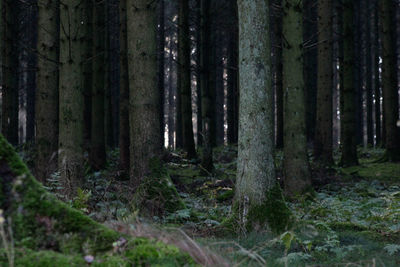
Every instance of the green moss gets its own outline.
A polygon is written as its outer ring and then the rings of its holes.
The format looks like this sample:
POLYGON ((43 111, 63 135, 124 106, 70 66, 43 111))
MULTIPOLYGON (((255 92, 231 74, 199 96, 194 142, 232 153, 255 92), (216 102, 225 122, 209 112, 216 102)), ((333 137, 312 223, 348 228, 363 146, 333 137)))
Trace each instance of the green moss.
POLYGON ((248 223, 247 227, 249 231, 253 224, 257 223, 261 225, 267 223, 269 228, 276 233, 281 233, 291 227, 293 218, 291 212, 286 203, 281 189, 278 183, 272 189, 267 192, 265 200, 263 204, 254 206, 249 210, 248 217, 248 223))
MULTIPOLYGON (((12 219, 13 236, 17 247, 19 247, 16 257, 16 266, 85 266, 83 255, 89 253, 93 255, 102 255, 112 252, 114 242, 120 238, 121 234, 97 223, 79 211, 72 208, 57 199, 45 190, 41 184, 36 181, 27 168, 4 138, 0 134, 0 167, 5 176, 0 179, 2 185, 0 194, 1 198, 1 207, 5 212, 5 216, 12 219), (67 254, 66 255, 50 251, 39 250, 50 247, 67 254)), ((193 262, 187 254, 181 252, 175 247, 143 239, 129 248, 132 255, 139 255, 144 262, 152 262, 154 251, 158 253, 156 258, 161 261, 165 258, 178 263, 187 262, 193 262)), ((95 266, 132 266, 126 264, 125 258, 118 255, 109 255, 105 258, 98 257, 100 259, 91 265, 95 266)), ((167 176, 168 188, 171 194, 178 194, 167 176)), ((4 256, 0 253, 0 261, 7 266, 4 256)), ((158 168, 159 172, 153 175, 164 175, 162 168, 158 168)), ((180 203, 184 207, 183 202, 179 199, 180 203)), ((136 242, 134 238, 132 242, 136 242)))
POLYGON ((131 265, 136 266, 176 266, 191 265, 195 265, 195 263, 188 254, 180 252, 178 248, 160 242, 150 241, 147 239, 137 239, 130 243, 130 246, 133 246, 133 249, 127 250, 124 254, 124 256, 131 265))
POLYGON ((171 213, 186 208, 184 203, 180 197, 170 177, 166 168, 164 167, 159 159, 152 159, 150 163, 151 175, 144 178, 134 194, 132 202, 135 208, 146 211, 148 215, 160 215, 166 211, 171 213))
POLYGON ((364 162, 363 165, 355 166, 341 169, 341 174, 350 179, 351 179, 355 176, 370 180, 392 181, 397 182, 400 180, 400 164, 396 163, 387 162, 379 163, 364 162))
POLYGON ((232 199, 234 196, 234 190, 225 190, 227 191, 223 191, 223 193, 217 196, 217 200, 221 202, 232 199))

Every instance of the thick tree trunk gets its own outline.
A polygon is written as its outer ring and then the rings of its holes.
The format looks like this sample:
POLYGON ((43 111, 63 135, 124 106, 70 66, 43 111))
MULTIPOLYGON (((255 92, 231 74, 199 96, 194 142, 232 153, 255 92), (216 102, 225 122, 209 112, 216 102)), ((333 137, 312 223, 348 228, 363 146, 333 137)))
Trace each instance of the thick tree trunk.
POLYGON ((93 69, 92 73, 93 77, 92 86, 92 104, 91 135, 91 144, 89 158, 91 167, 95 170, 99 170, 104 168, 106 163, 105 136, 105 131, 104 118, 105 112, 104 107, 106 80, 105 82, 106 65, 105 56, 106 52, 105 48, 106 40, 106 26, 105 22, 106 6, 104 0, 95 0, 93 3, 93 46, 93 60, 92 65, 93 69))
POLYGON ((283 37, 285 41, 283 45, 283 77, 284 99, 284 159, 285 181, 285 190, 287 195, 293 196, 301 193, 307 189, 311 184, 307 150, 305 97, 303 71, 303 37, 302 22, 303 18, 302 13, 302 2, 294 0, 285 0, 282 4, 284 13, 283 20, 283 37))
POLYGON ((134 185, 138 185, 141 181, 149 172, 150 159, 160 156, 162 147, 161 143, 160 130, 159 102, 160 98, 157 82, 157 3, 152 1, 150 5, 147 0, 127 0, 128 61, 129 71, 130 103, 130 140, 131 180, 134 185))
POLYGON ((372 1, 366 1, 365 6, 364 17, 372 19, 365 19, 366 27, 365 54, 366 58, 365 65, 365 75, 366 83, 365 81, 366 99, 366 110, 367 114, 366 118, 367 128, 367 145, 372 146, 373 148, 374 142, 374 134, 373 111, 373 81, 372 68, 373 70, 372 61, 372 37, 373 21, 372 17, 373 17, 372 1))
POLYGON ((82 61, 85 42, 83 42, 85 30, 88 21, 82 19, 85 9, 80 0, 69 0, 63 2, 60 8, 60 56, 59 79, 59 150, 58 166, 61 174, 61 180, 66 194, 71 195, 75 194, 75 190, 81 182, 83 174, 83 108, 84 104, 83 91, 82 61))
POLYGON ((192 117, 191 87, 191 51, 189 25, 189 0, 180 0, 179 3, 179 15, 178 13, 179 25, 178 58, 179 71, 178 76, 178 81, 181 95, 180 96, 182 112, 182 129, 183 147, 189 159, 196 158, 196 153, 194 139, 192 117))
POLYGON ((382 81, 384 104, 384 111, 386 135, 386 158, 390 161, 400 161, 400 129, 397 125, 399 118, 399 108, 397 80, 396 51, 395 35, 396 31, 396 25, 393 23, 395 14, 395 10, 394 2, 390 0, 380 0, 380 10, 381 27, 382 41, 382 54, 383 52, 382 61, 382 81))
POLYGON ((343 86, 341 89, 341 141, 342 147, 341 166, 350 166, 358 164, 357 154, 356 121, 356 108, 355 110, 356 102, 356 92, 354 78, 355 69, 354 64, 355 55, 354 32, 354 9, 355 5, 352 0, 344 0, 343 3, 343 68, 343 86))
POLYGON ((58 71, 59 49, 59 0, 51 0, 45 6, 42 2, 38 2, 38 32, 37 51, 38 55, 36 84, 36 103, 35 114, 36 138, 35 142, 37 151, 37 156, 35 162, 36 177, 43 182, 57 169, 58 143, 58 81, 59 75, 58 71))
MULTIPOLYGON (((235 190, 235 201, 238 208, 240 222, 243 226, 249 223, 260 223, 256 221, 247 222, 250 210, 266 201, 266 193, 273 188, 276 182, 275 180, 273 127, 273 92, 271 81, 270 46, 268 33, 269 29, 268 3, 264 0, 246 1, 238 0, 239 20, 239 64, 240 72, 239 81, 240 95, 238 165, 237 178, 235 190)), ((250 218, 255 220, 259 218, 250 218)))
POLYGON ((331 0, 319 0, 318 5, 318 77, 317 106, 316 133, 314 145, 314 156, 316 160, 326 164, 333 164, 332 149, 332 120, 333 100, 332 96, 333 84, 333 66, 332 59, 333 55, 332 42, 333 33, 332 28, 333 9, 331 0))

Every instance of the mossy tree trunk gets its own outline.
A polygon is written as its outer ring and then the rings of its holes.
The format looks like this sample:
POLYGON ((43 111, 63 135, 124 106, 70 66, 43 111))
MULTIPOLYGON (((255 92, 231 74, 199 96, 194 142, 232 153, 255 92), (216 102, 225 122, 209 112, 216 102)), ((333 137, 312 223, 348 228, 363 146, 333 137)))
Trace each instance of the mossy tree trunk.
POLYGON ((201 59, 200 63, 201 87, 201 97, 203 129, 203 147, 201 164, 204 169, 209 173, 214 170, 213 159, 213 154, 211 140, 211 131, 213 126, 211 117, 213 112, 212 98, 212 94, 210 90, 209 76, 210 76, 209 66, 210 54, 209 48, 210 42, 210 35, 209 37, 210 29, 210 0, 201 0, 201 59))
POLYGON ((301 193, 309 187, 311 183, 307 151, 306 124, 305 119, 306 115, 305 104, 305 97, 303 71, 303 57, 302 2, 295 0, 286 0, 282 3, 283 11, 283 36, 284 40, 283 47, 283 78, 284 100, 284 158, 285 188, 286 194, 293 196, 301 193))
POLYGON ((52 0, 46 3, 38 1, 38 39, 37 46, 38 60, 37 65, 35 117, 36 135, 35 141, 37 152, 37 156, 35 162, 35 168, 36 176, 40 181, 44 182, 51 174, 57 170, 58 138, 58 81, 59 75, 58 71, 59 49, 59 0, 52 0))
POLYGON ((83 174, 83 99, 83 72, 82 61, 85 42, 84 29, 89 21, 83 20, 85 17, 85 7, 80 0, 69 0, 61 2, 60 9, 60 47, 59 90, 59 153, 58 164, 61 175, 61 179, 65 192, 70 195, 73 195, 76 188, 81 183, 83 174))
POLYGON ((350 0, 343 0, 343 71, 343 85, 341 89, 341 142, 342 148, 341 165, 346 166, 358 165, 357 151, 356 124, 356 97, 354 77, 354 59, 355 55, 354 32, 354 1, 350 0))
POLYGON ((178 65, 179 69, 178 78, 178 82, 180 85, 180 94, 182 118, 182 127, 183 147, 189 159, 195 158, 196 155, 194 139, 192 118, 191 85, 191 46, 190 42, 189 19, 189 0, 179 0, 179 12, 178 16, 179 22, 178 21, 179 29, 179 37, 178 45, 179 49, 178 54, 178 65))
POLYGON ((332 97, 333 83, 333 58, 332 39, 333 35, 332 28, 333 9, 331 0, 318 0, 318 64, 317 109, 314 149, 314 156, 316 160, 326 164, 333 164, 332 149, 333 142, 332 137, 333 101, 332 97))
POLYGON ((18 111, 19 105, 18 82, 18 71, 17 73, 18 65, 18 47, 16 38, 17 34, 18 24, 16 20, 18 12, 17 1, 11 0, 3 0, 2 7, 1 23, 2 33, 1 39, 2 45, 2 55, 1 53, 2 70, 2 132, 9 142, 14 145, 18 145, 18 111))
POLYGON ((120 160, 120 166, 124 171, 129 171, 130 161, 130 153, 129 146, 130 148, 129 121, 129 78, 128 69, 127 46, 127 11, 126 0, 120 0, 119 9, 120 7, 120 75, 120 110, 119 117, 120 123, 119 138, 120 160))
POLYGON ((146 0, 127 0, 127 29, 128 35, 127 39, 129 75, 130 99, 130 139, 131 181, 136 185, 140 184, 141 179, 149 173, 149 164, 151 159, 160 155, 162 147, 161 144, 159 114, 160 100, 157 82, 157 57, 156 53, 157 49, 157 2, 150 3, 146 0))
POLYGON ((375 146, 382 146, 382 124, 381 117, 382 113, 381 108, 381 91, 380 70, 379 66, 380 56, 380 51, 379 28, 379 10, 378 5, 380 1, 376 0, 373 3, 373 13, 371 16, 371 23, 373 31, 372 40, 372 46, 373 62, 372 60, 373 74, 374 99, 375 103, 374 110, 375 134, 375 146))
POLYGON ((400 161, 400 129, 397 125, 399 118, 398 105, 398 95, 396 57, 396 43, 395 39, 396 29, 396 24, 394 23, 396 14, 395 11, 396 9, 394 1, 390 0, 381 0, 379 5, 381 24, 382 44, 382 58, 383 62, 382 67, 382 80, 384 111, 386 135, 386 159, 390 161, 400 161))
POLYGON ((286 228, 286 220, 277 213, 287 214, 281 193, 275 179, 273 125, 274 94, 271 82, 270 42, 269 37, 269 5, 267 0, 256 0, 252 1, 238 0, 239 20, 239 68, 240 72, 239 79, 240 96, 239 127, 238 162, 236 187, 235 188, 234 219, 238 219, 238 223, 242 230, 246 231, 256 227, 264 228, 266 224, 275 231, 286 228), (280 227, 274 223, 274 219, 281 222, 280 227), (271 209, 273 205, 279 211, 276 213, 271 209))
POLYGON ((92 65, 93 69, 92 73, 93 77, 92 84, 92 97, 91 142, 89 158, 91 167, 95 170, 99 170, 104 168, 106 163, 105 134, 105 122, 104 118, 105 114, 105 107, 104 103, 105 99, 105 89, 107 84, 105 80, 106 66, 105 53, 106 55, 106 26, 105 22, 106 8, 105 0, 95 0, 93 3, 93 14, 92 18, 93 32, 93 58, 92 65))

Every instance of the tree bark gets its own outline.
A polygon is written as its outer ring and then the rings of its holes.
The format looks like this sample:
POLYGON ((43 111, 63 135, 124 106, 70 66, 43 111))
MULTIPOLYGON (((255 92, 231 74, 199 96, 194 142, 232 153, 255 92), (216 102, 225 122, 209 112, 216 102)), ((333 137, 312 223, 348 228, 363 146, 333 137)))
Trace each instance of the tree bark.
POLYGON ((35 171, 39 181, 45 182, 50 175, 57 170, 58 142, 58 85, 59 71, 58 73, 59 61, 59 0, 53 0, 44 5, 40 0, 38 3, 38 32, 37 51, 38 55, 36 85, 37 89, 35 99, 36 103, 35 108, 35 118, 36 136, 35 143, 37 151, 37 156, 35 162, 35 171))
POLYGON ((189 25, 189 0, 179 0, 179 12, 178 16, 179 22, 179 38, 178 45, 179 49, 178 54, 179 76, 178 82, 180 86, 180 96, 182 112, 182 127, 183 147, 189 159, 196 158, 196 153, 194 139, 192 117, 191 87, 191 51, 189 25))
POLYGON ((82 61, 85 43, 84 38, 85 28, 88 22, 87 20, 82 21, 82 18, 85 13, 85 9, 80 0, 70 0, 61 2, 60 11, 60 56, 59 79, 59 152, 58 165, 61 175, 61 180, 65 193, 70 196, 74 195, 77 187, 81 184, 81 180, 83 175, 83 110, 84 102, 82 86, 83 82, 82 69, 83 71, 82 61))
POLYGON ((283 9, 283 37, 285 41, 283 45, 283 77, 284 99, 284 160, 285 182, 285 194, 292 196, 302 193, 311 185, 309 166, 307 152, 306 121, 305 98, 303 71, 303 37, 302 22, 303 18, 302 13, 302 2, 294 0, 286 0, 282 3, 283 9))
POLYGON ((341 141, 342 147, 341 166, 350 166, 358 164, 357 151, 356 120, 356 92, 354 78, 355 68, 354 64, 355 54, 354 33, 354 13, 355 3, 351 0, 344 0, 343 3, 343 76, 343 86, 341 89, 341 141))
POLYGON ((395 14, 395 10, 394 2, 390 0, 380 0, 380 10, 381 27, 382 41, 382 83, 384 103, 384 111, 386 135, 386 159, 389 161, 400 161, 400 129, 397 125, 399 118, 398 88, 397 86, 396 45, 395 41, 396 25, 393 23, 395 14))
POLYGON ((17 68, 18 70, 18 57, 17 40, 16 40, 18 24, 16 20, 18 11, 17 2, 13 0, 2 1, 2 18, 1 22, 2 32, 1 41, 3 45, 2 50, 2 98, 2 132, 6 139, 13 145, 18 145, 18 122, 19 101, 17 68))
POLYGON ((100 170, 104 168, 106 163, 105 136, 105 129, 104 118, 105 112, 104 107, 106 82, 105 78, 106 68, 105 70, 106 63, 105 56, 106 52, 105 48, 106 44, 106 25, 105 23, 106 7, 104 0, 95 0, 93 3, 93 48, 93 60, 92 65, 93 69, 92 73, 93 77, 92 86, 92 102, 91 109, 92 107, 91 132, 91 144, 89 158, 91 167, 95 170, 100 170))
POLYGON ((149 164, 151 159, 160 156, 162 147, 161 143, 160 130, 159 102, 160 98, 157 82, 157 3, 152 1, 150 5, 147 0, 127 0, 128 63, 129 69, 130 105, 130 140, 131 180, 134 185, 138 185, 141 181, 143 177, 150 173, 149 164))
POLYGON ((332 95, 333 85, 333 64, 332 59, 333 55, 332 42, 333 33, 332 30, 332 25, 333 9, 331 0, 318 0, 318 66, 317 107, 316 132, 314 146, 314 156, 316 160, 328 165, 333 163, 333 159, 332 154, 333 150, 332 146, 333 142, 332 137, 332 113, 333 109, 332 105, 333 101, 332 95))
POLYGON ((126 0, 120 0, 120 66, 120 117, 119 119, 120 123, 119 138, 120 160, 120 165, 121 169, 125 171, 129 171, 130 163, 130 139, 129 112, 129 83, 127 45, 127 11, 126 0))

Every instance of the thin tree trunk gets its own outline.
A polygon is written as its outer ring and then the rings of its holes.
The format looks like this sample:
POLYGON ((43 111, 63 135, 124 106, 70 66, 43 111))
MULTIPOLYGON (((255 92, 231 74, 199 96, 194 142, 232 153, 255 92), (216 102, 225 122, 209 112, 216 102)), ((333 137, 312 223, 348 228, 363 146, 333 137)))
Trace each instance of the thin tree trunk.
POLYGON ((191 58, 191 53, 189 25, 189 0, 179 0, 179 12, 178 16, 179 20, 179 39, 178 43, 179 51, 178 50, 179 77, 178 81, 181 95, 180 94, 182 113, 182 122, 183 146, 188 158, 195 158, 196 155, 193 130, 192 117, 191 87, 191 66, 190 62, 191 58))
POLYGON ((332 25, 333 9, 331 0, 319 0, 318 3, 318 81, 317 106, 316 133, 314 147, 314 156, 316 160, 326 164, 332 164, 333 162, 332 151, 333 153, 332 144, 332 109, 333 100, 332 96, 333 84, 333 66, 332 59, 333 55, 332 44, 332 25))
POLYGON ((18 145, 18 109, 19 105, 18 84, 18 78, 17 74, 18 64, 18 57, 17 40, 16 40, 18 24, 16 20, 18 11, 17 2, 13 0, 3 1, 2 12, 2 36, 1 36, 3 44, 2 61, 3 66, 2 69, 2 116, 2 132, 6 139, 13 145, 18 145))
POLYGON ((356 111, 355 107, 356 99, 354 83, 354 76, 355 70, 354 63, 355 55, 354 32, 354 11, 355 5, 353 0, 343 0, 343 36, 344 40, 343 47, 343 88, 341 88, 341 141, 342 147, 341 166, 350 166, 358 164, 357 154, 356 121, 356 111))
POLYGON ((127 11, 126 0, 120 0, 120 66, 120 117, 119 119, 120 123, 119 138, 120 160, 120 167, 125 171, 129 171, 130 161, 130 140, 129 113, 129 80, 128 67, 127 34, 127 11))
POLYGON ((90 156, 89 158, 91 167, 95 170, 99 170, 104 168, 106 163, 105 138, 104 111, 105 89, 106 85, 105 76, 106 71, 105 56, 106 52, 105 48, 106 40, 106 27, 105 22, 106 6, 104 0, 95 0, 93 8, 93 60, 92 64, 93 68, 92 95, 91 141, 90 156))
POLYGON ((380 13, 381 25, 383 62, 382 67, 382 81, 384 104, 384 112, 386 135, 386 159, 390 161, 400 161, 400 129, 397 125, 399 118, 398 87, 397 88, 396 53, 395 36, 396 26, 394 23, 395 10, 394 2, 390 0, 381 0, 380 5, 380 13))
POLYGON ((201 164, 204 169, 205 170, 210 173, 214 170, 213 160, 212 141, 212 136, 211 136, 213 124, 212 117, 213 109, 212 100, 212 96, 209 79, 210 73, 209 67, 210 53, 209 49, 210 41, 210 19, 209 15, 210 11, 210 0, 201 0, 201 41, 202 39, 201 46, 201 62, 200 66, 201 72, 202 88, 201 92, 202 98, 201 97, 203 128, 203 147, 201 164))

